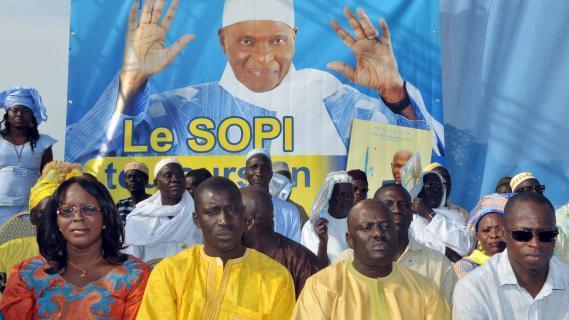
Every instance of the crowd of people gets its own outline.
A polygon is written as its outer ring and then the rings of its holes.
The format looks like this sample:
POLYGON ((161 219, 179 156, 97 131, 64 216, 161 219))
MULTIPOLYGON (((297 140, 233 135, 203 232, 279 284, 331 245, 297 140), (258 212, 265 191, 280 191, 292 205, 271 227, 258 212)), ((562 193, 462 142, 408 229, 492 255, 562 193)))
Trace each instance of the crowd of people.
MULTIPOLYGON (((285 162, 274 168, 268 149, 254 149, 243 159, 248 186, 240 188, 228 178, 213 176, 205 167, 187 172, 176 158, 162 158, 153 169, 155 194, 148 194, 149 168, 142 162, 130 162, 124 168, 125 183, 130 196, 115 203, 108 190, 93 176, 84 172, 79 164, 51 161, 43 166, 41 175, 27 193, 28 211, 11 216, 0 228, 0 272, 4 273, 0 314, 6 319, 61 318, 163 319, 232 318, 309 319, 347 318, 364 319, 560 319, 569 316, 569 307, 563 303, 568 297, 569 272, 565 228, 557 226, 554 208, 543 193, 545 188, 529 171, 499 180, 495 193, 484 196, 465 219, 463 209, 447 201, 452 186, 449 171, 437 162, 427 166, 422 176, 423 188, 414 200, 397 179, 401 174, 393 169, 394 180, 388 180, 368 198, 368 181, 364 171, 332 172, 328 174, 305 222, 299 205, 270 193, 272 174, 291 175, 285 162)), ((11 112, 8 105, 7 120, 12 123, 26 112, 11 112)), ((31 109, 19 101, 17 107, 31 109)), ((563 220, 566 209, 558 211, 563 220)))
MULTIPOLYGON (((79 164, 54 160, 51 148, 57 141, 38 132, 38 125, 48 118, 38 90, 24 86, 0 92, 0 108, 6 110, 0 126, 0 319, 400 319, 569 319, 569 248, 568 205, 556 211, 544 193, 545 187, 530 171, 499 179, 494 193, 483 196, 471 211, 449 201, 453 183, 451 172, 440 163, 430 163, 422 171, 420 192, 414 198, 401 182, 401 170, 414 153, 406 149, 396 153, 391 164, 392 180, 386 180, 378 190, 370 190, 366 173, 359 168, 328 173, 311 207, 306 208, 291 199, 293 177, 288 163, 272 160, 269 149, 252 149, 242 158, 247 186, 241 188, 228 178, 214 175, 205 168, 186 170, 177 158, 163 156, 151 169, 145 163, 133 161, 122 168, 129 198, 113 199, 108 189, 79 164), (275 189, 283 180, 289 189, 275 189)), ((364 35, 369 19, 360 8, 360 40, 377 41, 377 35, 364 35)), ((399 111, 414 109, 406 92, 399 111)), ((155 1, 148 1, 140 20, 151 15, 155 1)), ((129 23, 136 30, 136 11, 134 5, 129 23)), ((79 138, 70 150, 84 152, 79 138)), ((354 15, 347 9, 350 24, 358 24, 354 15)), ((83 136, 88 137, 91 126, 83 126, 83 136)), ((169 8, 166 16, 171 18, 176 9, 169 8)), ((344 30, 335 23, 338 35, 344 30)), ((85 155, 99 155, 99 149, 85 155)), ((150 74, 139 83, 143 87, 150 74)), ((113 109, 126 101, 115 102, 113 109)), ((121 73, 122 84, 127 73, 121 73)))

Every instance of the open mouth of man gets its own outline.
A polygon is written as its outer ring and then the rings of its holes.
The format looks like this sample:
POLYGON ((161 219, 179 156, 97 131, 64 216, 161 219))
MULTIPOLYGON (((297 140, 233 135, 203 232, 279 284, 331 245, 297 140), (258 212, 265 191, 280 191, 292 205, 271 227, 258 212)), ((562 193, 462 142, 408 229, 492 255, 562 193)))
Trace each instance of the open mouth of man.
POLYGON ((262 78, 273 77, 277 75, 278 75, 278 71, 268 68, 254 68, 250 70, 250 73, 253 77, 258 78, 262 78))

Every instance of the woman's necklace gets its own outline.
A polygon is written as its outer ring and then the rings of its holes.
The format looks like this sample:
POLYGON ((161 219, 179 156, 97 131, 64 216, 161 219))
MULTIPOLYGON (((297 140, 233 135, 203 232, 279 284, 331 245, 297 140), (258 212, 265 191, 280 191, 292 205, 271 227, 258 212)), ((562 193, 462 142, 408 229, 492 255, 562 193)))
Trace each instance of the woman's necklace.
POLYGON ((14 143, 13 145, 14 149, 16 153, 18 160, 18 167, 21 167, 21 161, 22 155, 25 145, 25 144, 22 145, 19 152, 17 147, 14 143))
POLYGON ((6 136, 6 140, 11 143, 15 151, 18 161, 18 167, 21 167, 22 154, 26 144, 27 144, 27 141, 20 145, 17 144, 15 139, 14 138, 10 136, 6 136), (21 146, 20 150, 18 152, 18 146, 21 146))
POLYGON ((102 258, 102 256, 101 256, 96 260, 88 264, 83 267, 76 265, 70 261, 69 260, 66 262, 81 272, 80 276, 82 280, 86 278, 86 275, 87 269, 97 264, 102 258))

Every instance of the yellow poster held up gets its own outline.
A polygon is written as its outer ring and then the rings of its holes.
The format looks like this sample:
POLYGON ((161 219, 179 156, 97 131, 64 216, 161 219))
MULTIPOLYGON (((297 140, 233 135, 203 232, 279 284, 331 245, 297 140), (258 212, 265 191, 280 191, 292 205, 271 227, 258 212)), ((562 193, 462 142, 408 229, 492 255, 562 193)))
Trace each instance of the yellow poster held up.
POLYGON ((400 180, 400 169, 405 163, 397 163, 401 160, 406 161, 417 151, 427 164, 431 158, 433 135, 431 131, 410 128, 369 121, 359 120, 353 120, 347 166, 347 170, 359 169, 365 172, 368 178, 369 190, 370 190, 369 197, 372 197, 374 192, 381 186, 383 181, 388 180, 400 180))

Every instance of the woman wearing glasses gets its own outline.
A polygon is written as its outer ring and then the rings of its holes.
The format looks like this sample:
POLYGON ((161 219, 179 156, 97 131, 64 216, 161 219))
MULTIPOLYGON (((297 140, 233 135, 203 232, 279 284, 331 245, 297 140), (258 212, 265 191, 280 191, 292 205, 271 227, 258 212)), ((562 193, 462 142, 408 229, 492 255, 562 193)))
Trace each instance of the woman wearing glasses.
POLYGON ((57 190, 52 202, 41 219, 37 236, 41 257, 31 258, 16 265, 8 282, 0 308, 1 315, 7 319, 33 319, 38 318, 61 319, 135 319, 150 270, 141 260, 121 253, 124 236, 122 222, 111 197, 106 188, 92 176, 85 174, 65 181, 57 190))
POLYGON ((494 193, 483 197, 469 215, 467 226, 468 231, 473 239, 478 242, 476 249, 468 256, 463 258, 455 264, 455 271, 459 279, 468 273, 486 262, 494 254, 504 251, 506 244, 500 234, 500 230, 504 213, 504 208, 508 200, 513 194, 502 194, 494 193))

